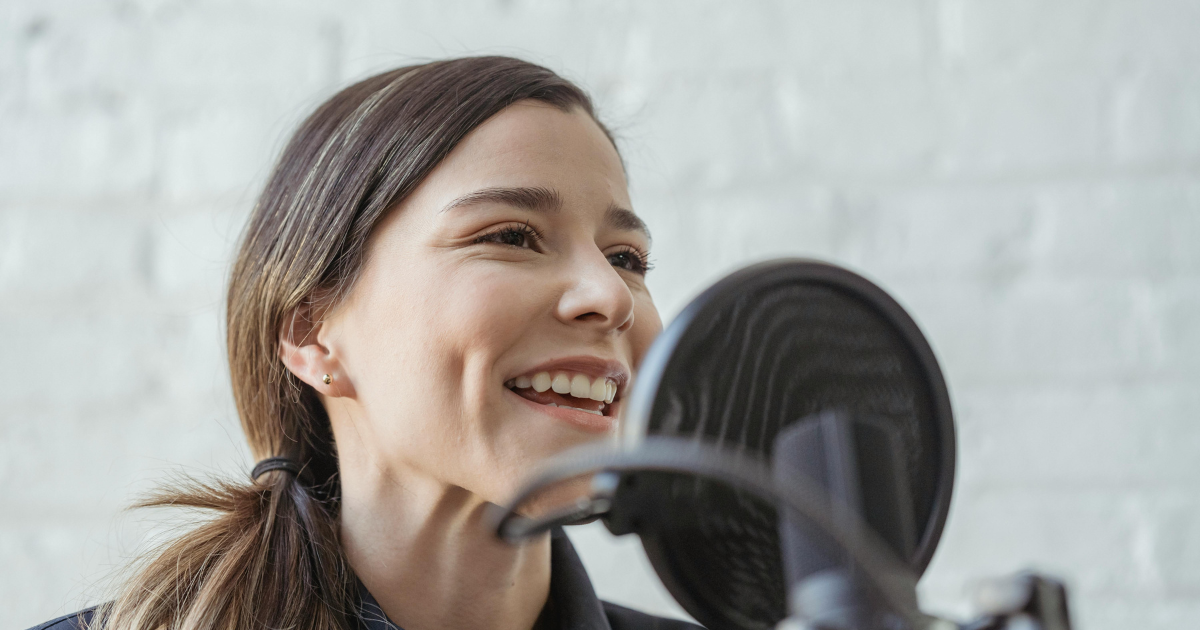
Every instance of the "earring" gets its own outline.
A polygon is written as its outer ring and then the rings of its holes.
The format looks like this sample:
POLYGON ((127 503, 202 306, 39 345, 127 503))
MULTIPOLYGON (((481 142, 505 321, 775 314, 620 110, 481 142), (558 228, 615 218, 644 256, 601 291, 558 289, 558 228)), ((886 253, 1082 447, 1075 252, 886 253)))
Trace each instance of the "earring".
POLYGON ((322 380, 326 385, 331 384, 332 380, 332 378, 330 374, 324 374, 322 378, 322 380))

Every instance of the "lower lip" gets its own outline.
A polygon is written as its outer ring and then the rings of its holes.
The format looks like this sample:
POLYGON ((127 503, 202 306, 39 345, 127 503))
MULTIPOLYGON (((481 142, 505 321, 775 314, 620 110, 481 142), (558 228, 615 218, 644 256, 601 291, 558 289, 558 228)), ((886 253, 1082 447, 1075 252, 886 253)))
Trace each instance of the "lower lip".
POLYGON ((506 388, 507 392, 525 405, 536 411, 546 414, 571 426, 589 433, 601 434, 610 432, 616 425, 616 411, 615 404, 607 407, 614 416, 597 415, 573 409, 562 407, 552 407, 531 401, 506 388))

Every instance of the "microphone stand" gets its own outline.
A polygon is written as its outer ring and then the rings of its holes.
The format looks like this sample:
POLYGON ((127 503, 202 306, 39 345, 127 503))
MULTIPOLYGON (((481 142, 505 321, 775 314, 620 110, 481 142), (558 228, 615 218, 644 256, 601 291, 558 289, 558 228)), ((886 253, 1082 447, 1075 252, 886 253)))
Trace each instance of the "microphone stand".
MULTIPOLYGON (((972 630, 1070 630, 1065 587, 1051 578, 1028 573, 992 582, 977 595, 977 606, 989 612, 984 617, 962 626, 918 612, 915 575, 897 562, 885 562, 878 566, 861 566, 846 558, 845 547, 829 537, 828 519, 816 522, 792 501, 778 503, 781 548, 788 586, 789 616, 782 627, 818 630, 900 630, 912 628, 960 628, 972 630), (890 582, 892 598, 881 596, 875 584, 890 582), (865 579, 864 572, 878 572, 872 579, 865 579)), ((896 556, 896 549, 908 554, 913 546, 912 503, 895 426, 841 410, 829 410, 789 426, 779 433, 772 448, 772 474, 777 490, 816 480, 832 500, 827 508, 836 529, 860 530, 858 536, 877 534, 887 541, 885 545, 872 544, 866 552, 896 556)))

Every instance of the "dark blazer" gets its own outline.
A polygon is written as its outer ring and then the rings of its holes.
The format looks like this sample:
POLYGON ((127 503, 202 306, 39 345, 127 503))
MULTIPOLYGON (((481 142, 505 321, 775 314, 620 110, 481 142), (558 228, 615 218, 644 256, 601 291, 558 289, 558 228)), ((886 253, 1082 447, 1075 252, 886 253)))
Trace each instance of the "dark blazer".
MULTIPOLYGON (((551 580, 549 598, 536 626, 540 630, 702 630, 700 626, 687 622, 653 616, 598 599, 584 567, 568 538, 560 528, 552 532, 551 580)), ((388 619, 374 598, 365 588, 361 588, 357 622, 358 630, 403 630, 388 619)), ((95 611, 94 607, 43 623, 30 630, 83 630, 95 611)))

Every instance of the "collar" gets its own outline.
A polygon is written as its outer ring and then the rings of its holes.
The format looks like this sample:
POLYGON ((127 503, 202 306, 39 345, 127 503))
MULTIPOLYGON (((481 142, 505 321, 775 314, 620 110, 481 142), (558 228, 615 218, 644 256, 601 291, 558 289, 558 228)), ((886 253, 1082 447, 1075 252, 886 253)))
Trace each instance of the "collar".
MULTIPOLYGON (((548 600, 534 627, 539 630, 612 630, 601 602, 597 596, 580 558, 560 526, 551 531, 551 576, 548 600)), ((359 587, 358 630, 403 630, 388 618, 374 598, 360 582, 359 587)))

